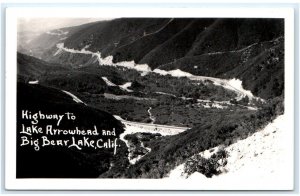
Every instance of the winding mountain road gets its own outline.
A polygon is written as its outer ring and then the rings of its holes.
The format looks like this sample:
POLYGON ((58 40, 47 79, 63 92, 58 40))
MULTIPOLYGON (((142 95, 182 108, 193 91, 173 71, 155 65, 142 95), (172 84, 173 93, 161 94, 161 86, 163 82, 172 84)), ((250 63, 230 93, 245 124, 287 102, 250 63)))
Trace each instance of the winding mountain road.
POLYGON ((131 134, 140 132, 143 133, 147 132, 148 133, 158 133, 164 136, 167 135, 175 135, 185 131, 190 128, 188 127, 183 127, 166 125, 154 124, 137 122, 124 120, 120 116, 114 115, 115 118, 120 121, 125 125, 125 130, 126 134, 131 134))
POLYGON ((238 79, 233 79, 229 80, 211 77, 205 76, 197 76, 187 72, 181 71, 180 69, 168 71, 164 70, 156 69, 152 70, 147 64, 135 64, 134 61, 127 62, 112 63, 113 56, 109 56, 103 59, 100 52, 94 52, 83 49, 81 50, 70 49, 64 47, 64 43, 60 43, 56 45, 58 49, 53 55, 54 56, 64 51, 65 52, 77 54, 83 54, 92 55, 92 58, 96 58, 100 65, 118 66, 122 67, 126 67, 130 69, 134 69, 141 72, 146 73, 156 73, 162 75, 170 75, 174 77, 186 77, 191 80, 198 81, 202 81, 207 80, 211 81, 216 85, 222 86, 224 88, 228 89, 237 93, 237 99, 239 100, 246 96, 248 96, 250 100, 253 99, 258 100, 264 102, 264 100, 258 97, 255 97, 249 90, 245 90, 242 85, 242 81, 238 79))
MULTIPOLYGON (((143 157, 144 156, 139 155, 138 157, 132 158, 132 148, 130 145, 129 141, 125 139, 125 136, 130 134, 139 133, 144 133, 161 134, 162 136, 171 135, 175 135, 185 131, 189 129, 188 127, 181 127, 165 125, 153 124, 148 123, 144 123, 129 121, 122 119, 120 116, 114 115, 115 118, 120 121, 125 126, 125 130, 124 132, 120 134, 120 140, 122 140, 126 145, 128 149, 128 159, 130 163, 131 164, 135 164, 139 159, 143 157)), ((141 147, 146 149, 150 153, 151 149, 144 146, 142 142, 141 147)))

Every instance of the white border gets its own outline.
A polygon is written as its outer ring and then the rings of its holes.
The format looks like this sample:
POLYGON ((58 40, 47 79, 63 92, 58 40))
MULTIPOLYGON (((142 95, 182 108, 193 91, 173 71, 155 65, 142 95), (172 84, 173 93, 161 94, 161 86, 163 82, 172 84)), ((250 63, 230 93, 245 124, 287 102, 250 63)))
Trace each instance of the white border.
POLYGON ((130 17, 185 17, 244 18, 285 18, 285 101, 286 131, 291 141, 285 145, 290 149, 290 159, 287 168, 294 168, 294 14, 293 9, 289 8, 274 8, 270 9, 262 8, 219 8, 215 9, 209 8, 127 8, 60 8, 26 8, 10 8, 6 9, 6 91, 6 106, 5 110, 6 114, 5 124, 6 128, 5 149, 5 188, 12 190, 292 190, 294 185, 294 177, 292 169, 286 176, 291 176, 287 179, 282 179, 285 183, 279 184, 275 184, 271 182, 262 182, 258 180, 253 182, 245 181, 241 181, 237 184, 226 182, 223 184, 214 185, 203 187, 195 181, 188 180, 144 179, 16 179, 16 84, 17 18, 22 17, 92 17, 107 18, 130 17))

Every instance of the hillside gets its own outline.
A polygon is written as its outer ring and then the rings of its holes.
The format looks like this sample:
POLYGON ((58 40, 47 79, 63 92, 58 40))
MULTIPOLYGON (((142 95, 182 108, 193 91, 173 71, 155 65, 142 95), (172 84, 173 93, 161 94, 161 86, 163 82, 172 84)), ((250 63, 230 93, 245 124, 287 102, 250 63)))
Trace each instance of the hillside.
POLYGON ((187 25, 176 33, 175 35, 168 39, 163 43, 159 45, 148 53, 141 59, 140 63, 145 63, 149 64, 153 68, 166 63, 171 62, 175 59, 181 58, 181 57, 185 56, 188 51, 189 51, 191 46, 195 41, 198 35, 205 30, 206 27, 213 23, 215 19, 203 19, 201 20, 193 20, 187 25))
POLYGON ((159 66, 159 69, 168 70, 180 69, 187 72, 197 75, 203 75, 221 78, 238 78, 243 81, 244 88, 249 89, 255 95, 267 99, 279 96, 284 93, 282 84, 284 80, 284 41, 283 36, 269 41, 253 44, 247 47, 237 50, 222 52, 207 53, 201 55, 184 57, 171 63, 159 66))
POLYGON ((287 139, 287 135, 285 131, 284 119, 284 115, 281 115, 262 129, 245 139, 237 142, 226 147, 219 146, 199 153, 202 157, 211 158, 212 154, 223 148, 227 153, 227 164, 218 168, 222 172, 218 175, 215 175, 209 178, 199 172, 195 172, 188 175, 185 171, 186 163, 180 165, 170 172, 168 178, 173 179, 181 178, 191 180, 196 180, 204 186, 214 185, 223 188, 229 188, 234 184, 240 184, 245 178, 249 183, 247 188, 261 186, 265 187, 268 186, 281 186, 285 184, 281 179, 282 176, 290 177, 293 174, 292 167, 286 167, 293 162, 289 160, 289 152, 285 149, 287 139))
POLYGON ((256 112, 250 111, 242 111, 236 110, 231 113, 224 113, 218 112, 211 114, 213 115, 202 119, 198 126, 195 126, 191 129, 173 136, 161 137, 159 139, 147 141, 142 140, 145 146, 151 149, 151 151, 143 157, 135 164, 130 166, 125 176, 132 178, 159 178, 166 177, 172 169, 186 161, 190 157, 201 152, 220 145, 224 145, 227 146, 237 142, 238 140, 246 138, 257 131, 266 126, 268 122, 273 120, 275 116, 281 115, 284 112, 280 100, 274 100, 273 102, 265 106, 260 110, 256 112))
POLYGON ((89 45, 89 50, 96 52, 98 51, 102 53, 106 56, 111 54, 114 49, 119 48, 143 36, 145 32, 150 33, 159 29, 167 23, 169 19, 162 19, 132 18, 122 18, 109 21, 100 22, 96 24, 78 31, 64 41, 65 45, 69 48, 73 48, 79 50, 89 45))

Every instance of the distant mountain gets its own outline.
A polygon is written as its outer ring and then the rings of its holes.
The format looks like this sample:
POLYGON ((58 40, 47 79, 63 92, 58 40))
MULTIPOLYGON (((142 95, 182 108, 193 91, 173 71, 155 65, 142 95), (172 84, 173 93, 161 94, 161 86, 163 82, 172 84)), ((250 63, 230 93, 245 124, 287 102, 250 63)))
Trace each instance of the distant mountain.
MULTIPOLYGON (((49 31, 43 33, 27 32, 22 32, 22 31, 18 33, 18 52, 20 52, 37 58, 41 58, 43 54, 43 53, 56 46, 56 44, 62 42, 79 30, 86 28, 97 23, 93 22, 94 23, 90 23, 77 26, 62 28, 49 31)), ((100 23, 102 22, 97 22, 100 23)))
MULTIPOLYGON (((113 149, 108 149, 104 148, 98 149, 83 147, 81 151, 74 147, 70 148, 68 146, 52 145, 47 145, 42 148, 40 143, 40 150, 36 151, 33 146, 29 145, 21 146, 21 137, 27 134, 21 134, 22 125, 31 126, 30 120, 21 119, 21 113, 23 109, 29 111, 33 114, 40 111, 46 114, 65 114, 66 112, 73 113, 76 117, 75 121, 62 120, 59 127, 53 128, 66 129, 73 129, 77 126, 80 129, 94 129, 95 125, 101 135, 97 135, 88 136, 89 139, 97 140, 102 138, 105 142, 110 136, 102 136, 101 130, 111 130, 115 129, 117 139, 124 130, 120 122, 111 115, 107 113, 74 101, 72 97, 62 91, 55 89, 33 84, 33 85, 18 83, 17 88, 17 94, 18 98, 17 105, 17 157, 17 178, 37 178, 41 177, 50 178, 90 178, 97 177, 101 174, 109 170, 111 164, 114 156, 119 158, 114 158, 115 160, 127 160, 126 151, 118 150, 116 155, 113 155, 113 149)), ((71 135, 65 136, 61 135, 47 135, 48 139, 58 141, 64 139, 71 139, 71 135)), ((55 123, 48 123, 51 121, 41 120, 37 125, 43 128, 45 136, 45 127, 49 124, 55 125, 55 123)), ((83 139, 83 135, 74 135, 75 140, 83 139)), ((37 133, 29 137, 32 139, 38 139, 37 133)), ((119 144, 124 147, 125 144, 118 140, 119 144)), ((42 142, 40 137, 39 141, 42 142)))
POLYGON ((134 60, 137 63, 148 63, 153 69, 159 65, 171 62, 175 59, 181 58, 185 56, 194 56, 207 53, 241 49, 252 44, 271 40, 283 35, 283 20, 279 19, 178 19, 132 19, 124 18, 98 23, 78 31, 64 41, 65 47, 80 50, 88 45, 88 50, 95 52, 100 51, 104 57, 108 55, 114 55, 114 62, 134 60))
POLYGON ((18 29, 19 31, 17 33, 17 47, 18 51, 22 52, 26 51, 26 46, 34 39, 38 37, 41 33, 39 32, 22 30, 18 29))

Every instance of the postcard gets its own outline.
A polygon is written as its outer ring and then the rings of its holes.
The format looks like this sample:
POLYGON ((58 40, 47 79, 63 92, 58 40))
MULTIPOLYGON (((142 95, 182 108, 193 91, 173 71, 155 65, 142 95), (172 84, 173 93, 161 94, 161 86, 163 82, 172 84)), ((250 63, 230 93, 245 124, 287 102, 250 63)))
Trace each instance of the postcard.
POLYGON ((294 140, 294 128, 293 29, 293 9, 283 9, 176 8, 67 8, 28 8, 7 8, 6 23, 6 165, 6 188, 18 190, 245 190, 293 190, 294 140))

